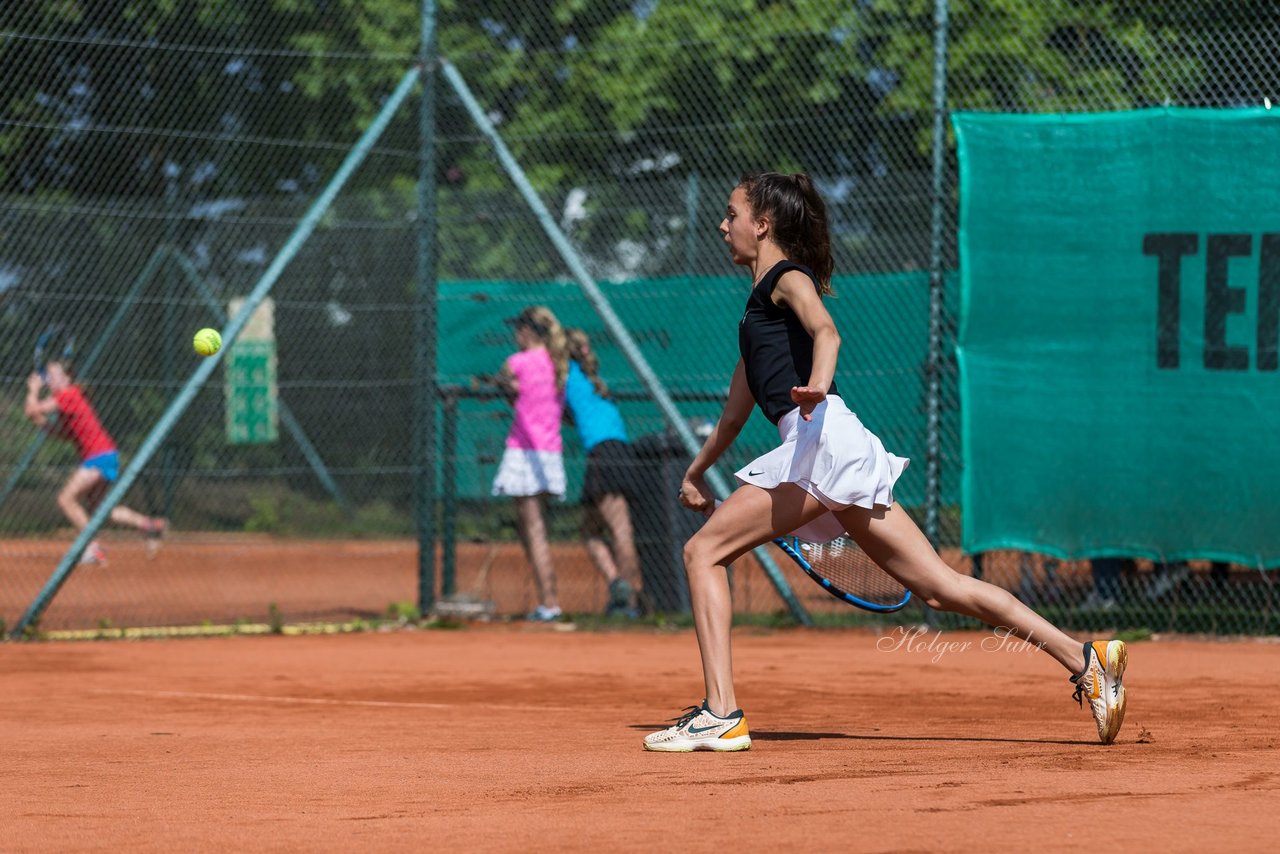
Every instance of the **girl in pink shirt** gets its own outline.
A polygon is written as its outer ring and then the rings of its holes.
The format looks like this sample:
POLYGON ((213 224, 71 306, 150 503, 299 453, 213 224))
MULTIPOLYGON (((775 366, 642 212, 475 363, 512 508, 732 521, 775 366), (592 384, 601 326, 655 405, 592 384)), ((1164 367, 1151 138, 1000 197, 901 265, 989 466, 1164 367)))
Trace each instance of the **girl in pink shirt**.
POLYGON ((538 586, 540 603, 527 617, 532 620, 553 621, 562 616, 543 514, 543 501, 547 494, 564 497, 565 484, 560 427, 563 413, 565 380, 568 372, 568 352, 565 334, 555 315, 544 306, 531 306, 506 322, 513 326, 519 351, 508 358, 497 378, 498 384, 514 397, 514 417, 492 490, 493 495, 514 497, 517 508, 517 526, 538 586))

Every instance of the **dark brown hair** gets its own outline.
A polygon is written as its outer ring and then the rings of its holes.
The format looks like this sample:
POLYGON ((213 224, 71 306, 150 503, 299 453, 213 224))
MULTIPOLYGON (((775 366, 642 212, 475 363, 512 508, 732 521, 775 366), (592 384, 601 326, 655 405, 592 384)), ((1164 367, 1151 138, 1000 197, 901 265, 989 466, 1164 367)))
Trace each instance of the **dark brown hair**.
POLYGON ((826 208, 810 177, 804 173, 784 174, 773 172, 758 172, 743 175, 738 185, 745 191, 754 218, 767 217, 770 221, 772 238, 788 259, 804 265, 813 271, 823 295, 831 294, 831 279, 834 269, 826 208))

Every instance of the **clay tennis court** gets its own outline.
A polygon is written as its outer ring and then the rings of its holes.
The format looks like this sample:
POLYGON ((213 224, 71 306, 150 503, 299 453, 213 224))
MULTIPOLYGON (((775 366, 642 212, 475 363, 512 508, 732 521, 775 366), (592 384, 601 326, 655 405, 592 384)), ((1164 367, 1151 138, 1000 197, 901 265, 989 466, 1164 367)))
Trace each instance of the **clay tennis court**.
POLYGON ((752 751, 735 754, 652 754, 640 750, 641 736, 703 695, 693 634, 644 630, 591 633, 518 624, 344 635, 0 645, 0 724, 7 783, 0 792, 5 851, 68 850, 695 850, 1067 850, 1274 850, 1280 789, 1280 699, 1274 642, 1157 640, 1131 646, 1128 719, 1116 745, 1099 746, 1091 717, 1072 702, 1065 674, 1038 652, 984 649, 982 634, 921 635, 911 644, 865 631, 739 629, 735 640, 739 687, 755 740, 752 751))

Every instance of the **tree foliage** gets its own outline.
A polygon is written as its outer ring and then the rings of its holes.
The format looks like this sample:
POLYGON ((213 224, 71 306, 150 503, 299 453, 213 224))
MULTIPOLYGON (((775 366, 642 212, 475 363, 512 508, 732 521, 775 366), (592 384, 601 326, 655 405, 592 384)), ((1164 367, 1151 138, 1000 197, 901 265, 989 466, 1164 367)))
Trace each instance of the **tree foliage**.
MULTIPOLYGON (((440 0, 438 36, 441 53, 461 70, 540 190, 561 196, 576 186, 596 186, 575 237, 617 239, 617 230, 648 240, 680 201, 649 198, 672 189, 666 178, 699 175, 722 183, 747 168, 805 169, 873 196, 903 196, 902 176, 925 169, 933 116, 933 0, 440 0)), ((0 190, 29 196, 94 195, 163 199, 314 193, 418 56, 422 11, 418 0, 26 0, 0 8, 0 72, 4 109, 0 130, 0 190)), ((1239 103, 1276 84, 1277 18, 1227 2, 951 0, 947 67, 948 102, 953 108, 1025 111, 1116 109, 1165 103, 1239 103)), ((470 211, 461 193, 482 197, 510 186, 457 101, 439 77, 439 178, 461 231, 447 251, 461 258, 488 243, 496 254, 478 270, 520 264, 497 205, 470 211)), ((360 180, 408 207, 416 174, 417 122, 405 115, 379 144, 385 157, 360 180)))
MULTIPOLYGON (((727 0, 442 0, 439 15, 440 51, 456 63, 500 121, 512 147, 535 164, 538 181, 554 184, 592 174, 617 175, 660 152, 675 152, 684 170, 722 171, 729 163, 834 170, 872 136, 878 120, 901 113, 927 125, 932 93, 933 1, 727 0)), ((291 140, 302 146, 349 143, 417 53, 422 9, 413 0, 29 0, 4 6, 0 52, 6 106, 4 186, 11 190, 111 188, 114 193, 160 193, 166 163, 233 155, 244 139, 291 140), (137 130, 164 129, 142 146, 137 130)), ((1112 109, 1193 98, 1204 79, 1205 57, 1196 51, 1213 32, 1240 21, 1239 4, 1223 4, 1223 15, 1177 19, 1158 1, 1078 4, 1067 0, 952 0, 948 76, 954 103, 969 109, 1028 110, 1112 109)), ((219 170, 221 182, 268 188, 298 172, 299 152, 283 148, 219 170)), ((445 136, 467 137, 447 161, 478 162, 472 133, 456 102, 446 96, 441 120, 445 136)), ((1236 63, 1257 69, 1256 52, 1241 51, 1236 63)), ((471 170, 480 185, 492 181, 490 170, 471 170)), ((300 159, 333 159, 309 150, 300 159)))

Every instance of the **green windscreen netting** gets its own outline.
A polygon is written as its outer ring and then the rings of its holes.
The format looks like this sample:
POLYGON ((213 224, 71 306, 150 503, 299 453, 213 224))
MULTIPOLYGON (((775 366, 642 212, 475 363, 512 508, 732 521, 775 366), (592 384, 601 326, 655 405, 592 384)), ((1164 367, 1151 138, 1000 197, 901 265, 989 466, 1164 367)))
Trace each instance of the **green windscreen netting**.
POLYGON ((1155 558, 1212 558, 1273 567, 1280 564, 1280 375, 1276 358, 1280 305, 1280 111, 1158 109, 1106 115, 955 115, 961 174, 962 317, 959 336, 964 454, 964 545, 969 551, 1016 547, 1071 556, 1133 555, 1155 558))
MULTIPOLYGON (((894 494, 905 506, 918 507, 923 503, 926 447, 924 365, 927 358, 927 327, 911 320, 927 313, 928 291, 927 272, 835 276, 835 297, 825 301, 843 336, 837 379, 845 400, 894 453, 914 460, 894 494)), ((686 416, 711 424, 719 416, 738 351, 736 324, 745 304, 751 283, 741 276, 649 279, 601 284, 605 294, 686 416)), ((566 326, 583 326, 596 344, 602 375, 619 398, 633 441, 667 428, 636 377, 575 284, 551 282, 448 281, 440 285, 440 329, 447 330, 451 346, 440 348, 438 373, 444 386, 466 387, 474 375, 496 370, 513 349, 511 329, 502 322, 530 302, 548 305, 566 326)), ((510 407, 501 400, 472 398, 459 403, 456 482, 443 484, 447 497, 480 498, 487 497, 510 423, 510 407)), ((725 474, 777 445, 777 430, 757 411, 724 462, 725 474)), ((955 503, 959 471, 948 470, 942 480, 944 501, 955 503)), ((566 459, 571 475, 578 475, 583 461, 577 448, 569 446, 566 459)), ((955 430, 956 411, 948 408, 942 415, 948 428, 955 430)), ((575 489, 581 477, 571 477, 575 489)))

